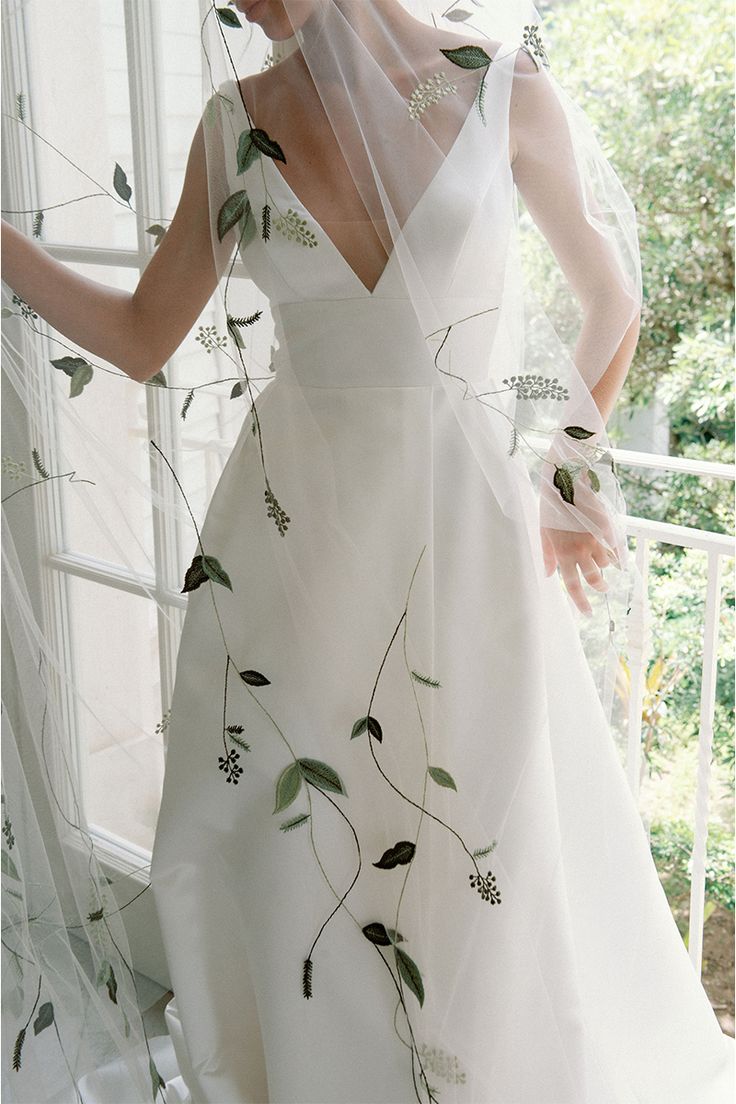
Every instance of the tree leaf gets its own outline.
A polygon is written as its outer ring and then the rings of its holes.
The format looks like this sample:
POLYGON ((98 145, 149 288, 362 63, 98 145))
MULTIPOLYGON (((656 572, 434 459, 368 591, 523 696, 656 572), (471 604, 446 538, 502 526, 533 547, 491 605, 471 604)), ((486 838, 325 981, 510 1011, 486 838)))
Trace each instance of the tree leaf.
POLYGON ((335 792, 348 796, 336 771, 321 761, 309 758, 299 758, 297 761, 302 774, 306 780, 322 790, 335 792))
POLYGON ((439 785, 458 791, 453 778, 447 771, 440 767, 434 766, 428 766, 428 771, 433 780, 439 785))
POLYGON ((180 593, 186 593, 195 590, 207 580, 208 576, 204 569, 201 555, 195 555, 190 566, 185 575, 184 585, 180 593))
POLYGON ((250 128, 242 131, 239 137, 236 157, 237 173, 242 175, 260 156, 260 151, 258 147, 255 143, 252 136, 253 132, 250 128))
POLYGON ((302 773, 298 762, 292 762, 282 771, 276 785, 276 798, 274 814, 280 812, 294 801, 298 794, 301 787, 302 773))
POLYGON ((54 1011, 52 1002, 45 1002, 40 1008, 37 1016, 33 1024, 35 1034, 38 1035, 42 1030, 51 1025, 54 1021, 54 1011))
POLYGON ((440 52, 452 62, 462 68, 469 69, 474 69, 481 68, 491 63, 492 59, 481 47, 473 45, 469 45, 456 48, 440 49, 440 52))
POLYGON ((410 841, 403 840, 398 842, 384 852, 381 859, 371 864, 378 868, 385 869, 391 869, 401 864, 408 864, 413 858, 415 851, 415 844, 410 841))
POLYGON ((51 362, 56 368, 61 370, 70 377, 72 378, 77 368, 88 363, 85 359, 80 357, 65 356, 57 359, 52 359, 51 362))
POLYGON ((280 826, 280 830, 285 831, 290 831, 304 823, 310 819, 310 814, 306 813, 301 813, 284 822, 280 826))
POLYGON ((257 128, 253 128, 250 133, 253 142, 260 152, 276 160, 286 163, 286 159, 281 148, 277 142, 271 138, 264 130, 257 128))
POLYGON ((85 386, 90 382, 94 375, 94 371, 91 365, 85 363, 78 366, 75 370, 71 378, 70 389, 70 397, 76 397, 81 394, 85 386))
POLYGON ((415 963, 405 951, 394 944, 394 950, 399 971, 402 978, 415 995, 422 1007, 424 1000, 424 988, 420 972, 415 963))
POLYGON ((224 237, 238 222, 250 206, 245 190, 239 190, 228 197, 223 204, 218 214, 218 237, 221 242, 224 237))
POLYGON ((2 872, 3 873, 16 880, 20 881, 20 878, 13 860, 7 852, 3 851, 1 860, 2 872))
POLYGON ((564 466, 556 466, 553 478, 553 484, 559 491, 564 501, 574 505, 574 489, 573 478, 568 468, 564 466))
POLYGON ((216 12, 219 19, 222 24, 230 28, 238 28, 242 29, 242 25, 240 22, 236 13, 226 8, 216 8, 216 12))
POLYGON ((132 195, 132 190, 127 181, 127 177, 125 172, 116 161, 115 166, 113 180, 113 185, 116 192, 125 202, 129 202, 132 195))
POLYGON ((571 437, 578 440, 584 440, 594 436, 595 431, 591 431, 579 426, 568 426, 564 428, 564 432, 571 437))
POLYGON ((222 567, 217 558, 206 554, 202 559, 202 566, 207 575, 211 580, 232 590, 231 582, 227 573, 222 567))
POLYGON ((246 684, 256 686, 270 685, 270 680, 260 673, 253 670, 246 670, 239 673, 240 677, 246 684))
POLYGON ((391 941, 383 924, 376 922, 371 922, 363 927, 362 930, 367 939, 376 945, 385 946, 391 945, 391 941))

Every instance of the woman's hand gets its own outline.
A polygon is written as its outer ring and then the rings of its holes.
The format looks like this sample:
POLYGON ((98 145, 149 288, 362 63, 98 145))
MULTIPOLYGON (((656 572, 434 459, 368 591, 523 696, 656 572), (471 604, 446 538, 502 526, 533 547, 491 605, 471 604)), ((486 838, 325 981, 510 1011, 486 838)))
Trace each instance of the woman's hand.
POLYGON ((577 608, 586 615, 592 615, 592 609, 584 590, 580 576, 599 592, 608 591, 608 584, 602 574, 603 568, 613 565, 619 568, 626 557, 625 535, 617 535, 607 501, 600 491, 594 491, 588 477, 582 472, 574 479, 574 504, 567 503, 552 482, 553 467, 566 461, 557 451, 551 450, 542 480, 539 499, 540 534, 545 572, 548 577, 558 566, 565 585, 577 608))

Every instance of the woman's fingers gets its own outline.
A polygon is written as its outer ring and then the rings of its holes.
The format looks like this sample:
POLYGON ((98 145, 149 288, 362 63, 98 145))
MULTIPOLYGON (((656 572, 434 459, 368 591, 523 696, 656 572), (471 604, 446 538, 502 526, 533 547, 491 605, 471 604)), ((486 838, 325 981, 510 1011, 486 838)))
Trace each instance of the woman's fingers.
POLYGON ((549 531, 543 526, 540 531, 544 568, 546 576, 550 576, 556 567, 557 561, 557 557, 549 531))
POLYGON ((560 562, 560 568, 563 581, 569 593, 576 605, 584 614, 588 615, 592 614, 592 609, 584 593, 581 581, 578 574, 577 563, 574 559, 565 556, 560 562))

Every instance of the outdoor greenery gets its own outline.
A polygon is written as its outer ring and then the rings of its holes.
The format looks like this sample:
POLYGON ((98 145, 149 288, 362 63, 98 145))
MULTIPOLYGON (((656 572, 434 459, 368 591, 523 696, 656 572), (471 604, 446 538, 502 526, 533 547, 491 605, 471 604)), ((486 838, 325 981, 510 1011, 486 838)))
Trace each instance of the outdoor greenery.
MULTIPOLYGON (((731 464, 734 457, 733 333, 734 329, 734 239, 732 10, 725 0, 649 0, 643 5, 624 0, 556 0, 538 5, 553 70, 562 87, 582 105, 636 209, 642 258, 644 303, 639 344, 619 406, 645 406, 657 401, 666 407, 670 454, 731 464)), ((685 936, 683 904, 688 895, 698 735, 704 601, 707 567, 705 554, 658 543, 652 547, 651 588, 653 631, 644 718, 645 791, 653 851, 668 897, 685 936), (686 784, 679 772, 687 764, 686 784)), ((733 828, 734 824, 734 609, 733 560, 724 564, 705 917, 734 908, 733 828)), ((733 534, 733 485, 726 479, 622 468, 620 475, 630 514, 733 534)), ((620 694, 627 694, 626 671, 622 672, 620 694)), ((709 926, 706 922, 704 955, 707 963, 709 926)))

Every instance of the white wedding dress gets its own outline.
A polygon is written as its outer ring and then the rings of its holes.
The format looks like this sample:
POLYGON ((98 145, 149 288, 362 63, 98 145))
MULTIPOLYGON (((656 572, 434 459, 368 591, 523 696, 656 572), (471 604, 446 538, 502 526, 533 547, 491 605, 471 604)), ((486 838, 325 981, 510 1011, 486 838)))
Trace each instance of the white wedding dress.
MULTIPOLYGON (((151 879, 175 996, 166 1011, 178 1069, 169 1063, 168 1099, 201 1104, 403 1104, 432 1098, 444 1104, 726 1104, 733 1099, 733 1041, 723 1036, 668 907, 560 578, 542 570, 536 495, 520 457, 499 456, 499 486, 512 473, 520 488, 516 522, 498 504, 432 370, 394 253, 374 289, 365 286, 268 158, 263 158, 271 194, 308 221, 320 248, 296 248, 283 235, 250 242, 245 251, 249 273, 269 299, 280 341, 273 378, 257 401, 269 483, 289 522, 283 534, 265 508, 258 440, 248 413, 206 514, 201 547, 226 570, 232 587, 202 585, 191 592, 180 649, 151 879)), ((452 299, 454 273, 482 266, 487 240, 452 221, 454 158, 467 164, 486 137, 472 110, 451 152, 404 226, 439 305, 452 299)), ((264 202, 260 164, 244 173, 254 211, 264 202)))

